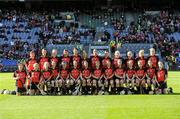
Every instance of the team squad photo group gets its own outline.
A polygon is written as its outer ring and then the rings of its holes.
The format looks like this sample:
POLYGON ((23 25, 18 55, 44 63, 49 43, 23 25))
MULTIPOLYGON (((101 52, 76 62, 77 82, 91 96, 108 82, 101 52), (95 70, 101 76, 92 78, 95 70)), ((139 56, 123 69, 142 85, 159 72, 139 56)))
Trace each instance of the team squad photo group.
POLYGON ((68 50, 64 50, 61 57, 57 57, 58 51, 54 48, 49 56, 46 49, 41 49, 41 54, 36 54, 33 50, 29 54, 29 58, 26 62, 22 62, 18 64, 18 69, 14 73, 13 79, 16 80, 16 94, 19 95, 112 95, 135 94, 168 94, 167 85, 167 71, 164 67, 163 62, 159 61, 158 56, 157 57, 154 48, 149 49, 149 53, 148 57, 144 57, 144 49, 140 50, 137 56, 138 57, 134 57, 132 51, 127 51, 127 58, 122 58, 119 51, 115 51, 113 58, 111 58, 109 52, 105 50, 104 56, 100 57, 96 49, 94 49, 91 57, 89 58, 87 52, 83 50, 81 56, 77 48, 74 48, 72 56, 70 56, 68 50), (38 55, 40 57, 37 59, 38 55))

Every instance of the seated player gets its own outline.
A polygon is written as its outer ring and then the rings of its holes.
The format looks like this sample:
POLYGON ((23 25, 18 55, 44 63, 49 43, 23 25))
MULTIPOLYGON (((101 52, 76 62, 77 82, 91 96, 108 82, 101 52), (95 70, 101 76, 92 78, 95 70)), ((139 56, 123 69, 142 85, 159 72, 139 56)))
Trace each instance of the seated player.
POLYGON ((44 64, 44 68, 42 69, 45 69, 41 71, 41 76, 40 85, 40 89, 45 91, 49 94, 51 94, 51 83, 52 73, 50 69, 49 68, 49 62, 45 62, 44 64))
POLYGON ((136 59, 136 64, 135 68, 139 67, 138 66, 138 62, 141 61, 144 69, 145 67, 146 69, 146 60, 144 56, 144 50, 143 49, 139 51, 138 56, 136 59))
POLYGON ((62 62, 65 62, 66 64, 66 69, 70 70, 71 66, 71 56, 70 58, 68 50, 64 50, 63 53, 63 57, 62 55, 60 59, 62 64, 62 62))
POLYGON ((159 86, 158 87, 159 91, 157 91, 161 94, 167 94, 167 75, 168 77, 167 71, 164 67, 163 63, 159 61, 158 63, 157 78, 158 84, 159 86))
POLYGON ((59 58, 57 57, 57 53, 58 53, 57 49, 53 49, 51 55, 50 62, 51 66, 53 61, 54 62, 56 63, 56 67, 58 67, 59 62, 59 58))
POLYGON ((83 73, 81 73, 82 85, 82 94, 87 94, 88 91, 91 91, 87 89, 91 89, 86 87, 91 87, 91 70, 89 69, 88 62, 86 61, 83 62, 84 64, 83 63, 84 67, 81 72, 83 73))
POLYGON ((128 66, 126 72, 126 80, 127 86, 126 90, 127 88, 126 92, 128 93, 132 93, 134 86, 135 79, 136 77, 135 78, 136 73, 135 69, 133 67, 133 62, 131 59, 128 63, 128 66))
POLYGON ((156 75, 156 70, 157 69, 153 68, 153 64, 151 60, 149 58, 148 62, 148 66, 146 70, 146 74, 147 82, 149 89, 150 90, 154 92, 155 86, 156 88, 156 80, 157 82, 156 75))
POLYGON ((122 61, 122 65, 123 63, 124 62, 122 57, 121 56, 119 51, 115 51, 114 56, 113 63, 112 63, 114 68, 118 68, 118 67, 117 63, 119 59, 122 61))
POLYGON ((62 88, 62 94, 68 94, 70 89, 70 86, 73 86, 73 80, 70 80, 69 76, 70 74, 68 69, 67 68, 67 63, 66 62, 62 62, 62 68, 59 72, 59 76, 60 76, 59 80, 56 81, 56 85, 58 92, 61 91, 62 88), (65 86, 66 83, 66 88, 65 86))
POLYGON ((39 64, 37 63, 35 63, 33 67, 34 67, 34 71, 33 69, 30 73, 29 71, 29 79, 31 83, 31 89, 30 87, 31 91, 31 95, 38 95, 39 94, 39 90, 38 87, 41 76, 41 73, 39 69, 39 64))
POLYGON ((114 74, 115 83, 116 91, 115 89, 116 92, 115 93, 117 94, 123 90, 124 90, 125 87, 126 89, 125 82, 125 70, 122 66, 122 61, 119 59, 117 63, 118 64, 118 68, 115 69, 114 74))
POLYGON ((108 51, 105 51, 105 55, 102 61, 102 68, 103 70, 107 69, 107 62, 111 62, 111 60, 110 55, 108 51))
POLYGON ((125 61, 126 65, 125 63, 126 68, 128 65, 128 63, 131 59, 133 63, 133 68, 135 64, 135 58, 134 60, 132 51, 128 51, 127 54, 127 59, 125 61))
POLYGON ((77 62, 77 68, 80 68, 81 66, 81 57, 78 52, 77 48, 74 48, 73 51, 72 62, 75 61, 77 62))
POLYGON ((156 57, 156 53, 154 48, 150 48, 150 54, 148 58, 148 60, 151 60, 152 62, 152 67, 157 69, 158 65, 158 63, 159 59, 157 55, 156 57))
POLYGON ((114 74, 113 70, 111 66, 111 62, 107 62, 107 69, 105 69, 104 73, 104 77, 105 81, 104 79, 105 92, 107 92, 111 94, 113 94, 115 90, 114 86, 115 88, 114 83, 114 79, 113 78, 114 74))
POLYGON ((90 59, 91 61, 91 67, 92 69, 96 69, 96 62, 101 62, 100 56, 99 58, 96 48, 95 50, 94 48, 93 53, 93 57, 92 55, 90 59))
POLYGON ((144 70, 143 65, 143 64, 142 60, 139 60, 138 62, 138 66, 136 71, 136 75, 135 86, 134 85, 135 89, 136 92, 136 86, 137 86, 141 94, 144 93, 148 93, 147 87, 148 88, 145 78, 146 74, 145 68, 144 70))
POLYGON ((16 84, 17 88, 16 93, 18 96, 23 95, 27 94, 26 93, 26 84, 25 86, 27 76, 26 71, 24 69, 24 65, 21 63, 19 63, 18 66, 18 71, 17 69, 14 73, 13 79, 16 80, 16 84))
POLYGON ((95 69, 93 70, 92 71, 92 87, 88 93, 91 94, 91 93, 96 94, 97 93, 97 89, 98 87, 98 91, 101 92, 102 92, 103 89, 102 89, 104 86, 102 81, 103 75, 104 77, 102 69, 100 67, 100 61, 97 61, 95 65, 95 69), (98 82, 98 86, 97 84, 98 82))
POLYGON ((47 55, 47 50, 43 49, 42 50, 42 54, 39 60, 39 64, 40 70, 44 70, 44 64, 45 62, 49 62, 49 57, 47 55))
POLYGON ((59 72, 59 68, 58 68, 56 63, 58 63, 56 61, 52 61, 51 64, 51 70, 52 74, 51 83, 51 94, 56 95, 57 93, 57 87, 55 87, 55 83, 58 79, 59 78, 58 74, 59 72))
POLYGON ((72 82, 73 80, 74 85, 75 86, 71 85, 71 91, 72 93, 75 87, 76 89, 76 90, 79 94, 79 88, 81 85, 81 81, 80 77, 81 73, 80 69, 78 69, 77 65, 78 67, 77 61, 74 60, 73 63, 73 69, 71 70, 70 77, 72 82))

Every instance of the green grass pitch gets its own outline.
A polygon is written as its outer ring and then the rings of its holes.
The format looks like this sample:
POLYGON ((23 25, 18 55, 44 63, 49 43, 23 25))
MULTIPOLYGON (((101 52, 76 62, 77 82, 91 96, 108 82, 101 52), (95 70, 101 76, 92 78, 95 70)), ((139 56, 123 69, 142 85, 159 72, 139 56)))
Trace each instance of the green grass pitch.
MULTIPOLYGON (((175 94, 171 95, 121 95, 109 96, 111 95, 105 96, 20 96, 4 95, 0 95, 0 119, 180 119, 180 72, 169 72, 168 82, 168 86, 173 88, 175 94)), ((15 89, 14 82, 12 79, 12 73, 0 73, 0 89, 15 89)))

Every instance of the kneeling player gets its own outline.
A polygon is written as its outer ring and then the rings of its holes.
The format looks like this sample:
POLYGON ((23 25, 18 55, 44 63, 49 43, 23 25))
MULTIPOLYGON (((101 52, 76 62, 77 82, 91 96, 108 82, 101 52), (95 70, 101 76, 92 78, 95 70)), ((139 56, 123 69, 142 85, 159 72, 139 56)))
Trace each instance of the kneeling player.
POLYGON ((26 88, 25 84, 27 75, 24 69, 24 65, 21 63, 19 63, 18 66, 18 71, 17 69, 14 73, 13 79, 16 80, 17 92, 16 94, 19 96, 21 95, 25 95, 26 93, 26 88))
POLYGON ((30 72, 29 73, 30 79, 29 79, 31 83, 31 88, 30 86, 31 91, 31 95, 35 95, 39 94, 39 90, 37 89, 40 87, 38 87, 41 75, 41 72, 39 70, 39 64, 37 63, 36 62, 33 66, 34 68, 35 69, 30 72))
POLYGON ((59 71, 57 65, 58 64, 54 61, 52 61, 51 64, 51 70, 52 74, 51 83, 51 94, 56 95, 58 90, 56 89, 58 89, 56 85, 56 83, 58 80, 59 76, 58 75, 59 71))
POLYGON ((72 83, 71 86, 71 93, 74 89, 75 88, 76 88, 76 92, 79 93, 79 87, 81 86, 81 82, 80 77, 81 73, 77 66, 78 66, 77 61, 74 60, 73 63, 73 69, 71 71, 70 75, 72 83), (73 85, 74 82, 74 87, 73 85))
POLYGON ((91 72, 89 68, 88 67, 88 62, 86 61, 83 62, 84 68, 82 71, 81 77, 82 81, 82 94, 88 94, 86 93, 91 90, 89 90, 91 86, 91 78, 90 80, 91 76, 91 72))
POLYGON ((115 81, 116 92, 115 93, 117 94, 126 88, 126 85, 124 84, 125 82, 125 71, 122 66, 122 60, 119 59, 117 65, 118 63, 118 67, 119 68, 115 69, 114 73, 115 81))
POLYGON ((52 74, 50 70, 49 69, 49 64, 50 63, 46 62, 44 64, 44 70, 42 70, 41 75, 40 86, 41 90, 43 90, 47 92, 49 95, 51 92, 51 76, 52 78, 51 74, 52 74))
POLYGON ((168 76, 167 71, 164 67, 163 63, 162 62, 158 62, 158 68, 159 66, 157 73, 157 79, 159 87, 158 87, 160 95, 162 93, 163 94, 167 94, 167 74, 168 76))
POLYGON ((111 62, 107 62, 107 68, 104 73, 104 77, 105 81, 104 79, 105 92, 109 92, 110 94, 114 93, 115 89, 114 86, 115 88, 114 83, 114 79, 113 78, 114 74, 113 70, 111 66, 111 62))

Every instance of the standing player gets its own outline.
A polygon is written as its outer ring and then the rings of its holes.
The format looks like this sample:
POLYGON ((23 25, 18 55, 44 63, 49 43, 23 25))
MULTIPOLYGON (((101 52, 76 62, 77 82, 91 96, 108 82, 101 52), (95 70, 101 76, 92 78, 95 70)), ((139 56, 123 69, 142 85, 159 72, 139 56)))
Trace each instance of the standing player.
POLYGON ((53 49, 51 55, 50 62, 51 66, 53 61, 54 62, 56 63, 56 67, 58 67, 59 62, 59 58, 57 56, 58 51, 55 49, 53 49))
POLYGON ((123 90, 124 90, 125 87, 126 89, 125 82, 125 70, 122 66, 122 61, 120 60, 118 60, 118 68, 116 68, 114 72, 115 82, 116 86, 115 84, 116 90, 115 89, 116 93, 117 94, 123 90))
POLYGON ((40 70, 44 70, 44 64, 45 62, 49 62, 49 58, 47 56, 47 50, 43 49, 42 50, 42 54, 39 60, 39 62, 40 70))
POLYGON ((81 73, 82 85, 82 94, 88 94, 86 93, 90 90, 87 90, 86 86, 91 87, 91 72, 89 68, 88 63, 87 61, 84 61, 84 65, 83 63, 84 67, 81 72, 83 73, 81 73))
POLYGON ((107 69, 107 62, 111 62, 111 60, 110 55, 108 51, 105 51, 105 55, 102 61, 102 67, 104 70, 107 69))
POLYGON ((39 64, 37 63, 36 62, 33 66, 34 68, 35 69, 30 72, 29 73, 29 79, 31 83, 31 89, 30 87, 31 91, 31 95, 35 95, 39 94, 39 92, 38 87, 41 76, 41 73, 39 69, 39 64))
POLYGON ((75 61, 77 62, 77 68, 80 68, 81 66, 81 57, 78 52, 77 48, 74 48, 73 51, 72 62, 75 61))
POLYGON ((150 48, 150 57, 149 55, 148 60, 151 60, 152 62, 153 69, 154 68, 156 68, 157 70, 159 59, 157 55, 156 57, 155 50, 154 48, 150 48))
POLYGON ((78 69, 77 65, 78 67, 77 61, 74 60, 73 63, 73 69, 72 69, 70 74, 71 80, 72 81, 74 82, 75 86, 75 87, 72 85, 71 84, 71 89, 69 90, 73 91, 74 89, 75 88, 76 88, 76 90, 79 94, 79 87, 81 86, 81 82, 80 77, 81 73, 80 69, 78 69), (72 86, 73 86, 73 87, 72 88, 72 86))
POLYGON ((136 84, 135 87, 136 85, 139 89, 140 86, 140 92, 142 94, 143 93, 147 93, 147 89, 148 87, 145 79, 146 73, 145 69, 143 68, 143 64, 142 60, 139 60, 138 63, 138 67, 136 71, 136 78, 135 82, 136 80, 136 84), (143 87, 143 91, 141 88, 141 87, 143 87))
POLYGON ((119 51, 115 51, 114 56, 113 62, 113 66, 114 68, 118 68, 118 63, 117 63, 119 59, 122 61, 122 65, 123 63, 124 62, 122 57, 121 56, 119 51))
POLYGON ((41 90, 47 91, 48 94, 50 94, 51 88, 51 83, 52 73, 49 69, 49 62, 45 62, 44 65, 43 69, 45 69, 41 71, 41 77, 40 84, 41 88, 40 86, 41 90))
POLYGON ((19 63, 18 66, 18 71, 17 69, 14 73, 13 79, 16 80, 16 84, 17 88, 16 92, 18 93, 16 93, 19 97, 21 95, 25 95, 26 93, 26 88, 25 84, 27 76, 26 71, 24 69, 24 65, 21 63, 19 63))
POLYGON ((128 93, 131 93, 132 89, 133 87, 134 89, 134 85, 136 72, 133 67, 133 61, 130 60, 128 63, 128 66, 126 72, 126 76, 127 88, 129 88, 128 91, 129 89, 128 93))
POLYGON ((96 62, 101 62, 100 57, 99 57, 96 49, 94 49, 93 52, 93 57, 92 55, 90 59, 91 61, 91 67, 92 69, 96 69, 96 62))
POLYGON ((138 63, 140 60, 143 66, 143 68, 146 68, 146 60, 144 56, 144 50, 143 49, 139 51, 138 56, 136 59, 136 67, 138 67, 138 63))
POLYGON ((127 54, 127 59, 125 60, 126 66, 125 64, 126 68, 128 66, 128 62, 131 61, 133 62, 133 68, 135 64, 135 58, 134 60, 132 51, 128 51, 127 54))
POLYGON ((159 67, 157 71, 157 79, 159 86, 159 93, 162 94, 160 93, 167 94, 167 75, 168 77, 167 71, 164 67, 163 63, 159 61, 158 63, 158 67, 159 67))
MULTIPOLYGON (((85 68, 84 63, 84 62, 88 62, 89 63, 90 62, 87 54, 85 50, 84 49, 82 54, 82 58, 81 65, 83 70, 85 68)), ((90 67, 89 65, 88 67, 90 67)))
POLYGON ((107 62, 107 69, 105 69, 104 74, 104 80, 105 78, 104 82, 105 88, 105 92, 109 92, 110 94, 114 93, 115 90, 114 85, 114 79, 113 78, 114 74, 113 70, 111 66, 111 62, 107 62), (108 89, 109 87, 109 91, 108 89))
POLYGON ((62 55, 60 59, 62 64, 62 62, 66 63, 66 69, 70 70, 71 66, 70 68, 71 59, 69 55, 69 54, 68 50, 64 50, 63 53, 63 57, 62 55))

